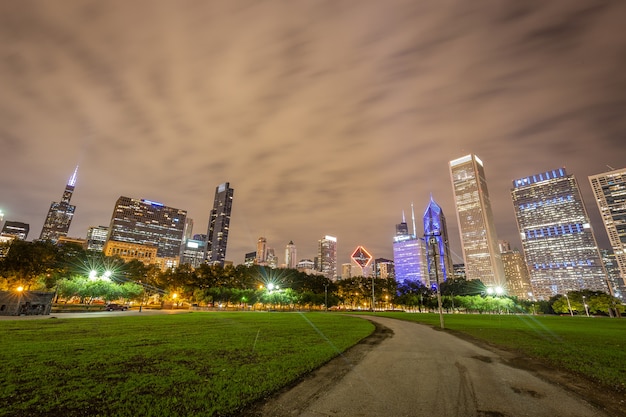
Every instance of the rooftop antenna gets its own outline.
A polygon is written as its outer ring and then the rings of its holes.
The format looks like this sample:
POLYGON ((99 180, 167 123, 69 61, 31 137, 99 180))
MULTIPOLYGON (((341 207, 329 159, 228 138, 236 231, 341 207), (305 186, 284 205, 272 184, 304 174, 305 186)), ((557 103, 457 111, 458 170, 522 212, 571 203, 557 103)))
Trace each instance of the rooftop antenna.
POLYGON ((411 204, 412 217, 413 229, 413 236, 417 236, 416 231, 415 217, 414 210, 413 201, 411 204))

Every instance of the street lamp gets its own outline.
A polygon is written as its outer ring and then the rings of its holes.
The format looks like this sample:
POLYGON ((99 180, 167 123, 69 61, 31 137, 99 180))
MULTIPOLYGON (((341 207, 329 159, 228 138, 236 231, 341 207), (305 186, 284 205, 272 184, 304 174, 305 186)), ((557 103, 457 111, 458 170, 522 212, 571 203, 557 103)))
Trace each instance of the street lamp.
POLYGON ((436 256, 437 254, 436 249, 437 241, 436 236, 438 236, 434 234, 429 236, 429 244, 431 245, 433 256, 433 266, 435 270, 435 274, 437 285, 437 296, 438 306, 440 321, 440 328, 444 330, 444 322, 442 304, 440 286, 437 261, 436 256))
POLYGON ((328 312, 328 285, 329 285, 328 283, 324 283, 325 293, 325 311, 328 312))
POLYGON ((571 316, 573 316, 573 313, 571 305, 569 298, 567 294, 565 294, 565 297, 567 300, 569 311, 571 316))
POLYGON ((586 316, 589 317, 590 317, 588 308, 588 304, 586 302, 586 298, 585 296, 581 297, 583 298, 583 303, 585 308, 586 316))
POLYGON ((16 290, 17 290, 18 294, 18 299, 17 306, 16 315, 20 316, 20 309, 21 299, 22 293, 24 288, 22 286, 18 286, 16 290))

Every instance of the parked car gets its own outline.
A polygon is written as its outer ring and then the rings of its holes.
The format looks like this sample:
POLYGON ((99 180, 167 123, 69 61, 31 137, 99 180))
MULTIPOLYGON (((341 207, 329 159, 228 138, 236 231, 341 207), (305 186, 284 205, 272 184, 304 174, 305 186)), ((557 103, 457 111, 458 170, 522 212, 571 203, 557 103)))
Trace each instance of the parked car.
POLYGON ((105 308, 106 311, 125 311, 129 308, 127 306, 113 303, 109 303, 111 304, 107 304, 105 308))

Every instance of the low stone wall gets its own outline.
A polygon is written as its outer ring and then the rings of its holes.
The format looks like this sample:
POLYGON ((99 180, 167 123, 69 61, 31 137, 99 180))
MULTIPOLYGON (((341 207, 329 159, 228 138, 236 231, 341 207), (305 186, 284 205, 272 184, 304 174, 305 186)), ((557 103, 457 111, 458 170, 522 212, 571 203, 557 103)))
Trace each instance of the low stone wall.
POLYGON ((0 291, 0 315, 8 316, 29 315, 49 315, 51 310, 52 301, 54 296, 54 292, 43 292, 25 291, 21 292, 11 291, 0 291))

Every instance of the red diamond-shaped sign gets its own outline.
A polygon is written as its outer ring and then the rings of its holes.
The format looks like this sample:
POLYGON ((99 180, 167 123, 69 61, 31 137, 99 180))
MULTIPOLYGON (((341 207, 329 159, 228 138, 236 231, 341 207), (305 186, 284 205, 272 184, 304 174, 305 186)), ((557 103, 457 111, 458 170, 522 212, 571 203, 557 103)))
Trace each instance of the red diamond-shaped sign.
POLYGON ((365 268, 371 261, 372 259, 372 255, 368 253, 366 249, 359 245, 351 256, 351 259, 355 261, 361 268, 365 268))

